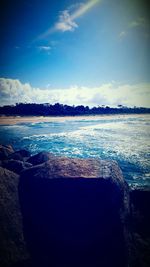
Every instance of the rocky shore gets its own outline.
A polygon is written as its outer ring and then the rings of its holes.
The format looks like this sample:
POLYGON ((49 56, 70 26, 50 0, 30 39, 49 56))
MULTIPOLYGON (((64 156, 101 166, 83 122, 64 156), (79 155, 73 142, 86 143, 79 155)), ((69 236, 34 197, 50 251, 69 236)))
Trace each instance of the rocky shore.
POLYGON ((150 199, 150 192, 149 188, 131 190, 124 179, 121 171, 116 162, 97 159, 72 159, 61 157, 56 157, 52 154, 47 152, 42 152, 36 155, 31 156, 29 151, 24 150, 14 151, 11 145, 0 145, 0 266, 5 267, 37 266, 68 267, 106 267, 110 266, 119 267, 146 267, 150 266, 150 215, 149 211, 150 199))

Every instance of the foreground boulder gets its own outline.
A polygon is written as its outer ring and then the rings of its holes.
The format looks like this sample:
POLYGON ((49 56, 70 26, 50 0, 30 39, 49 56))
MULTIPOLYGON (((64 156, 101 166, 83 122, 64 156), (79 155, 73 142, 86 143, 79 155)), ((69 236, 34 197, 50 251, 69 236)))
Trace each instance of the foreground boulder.
POLYGON ((10 154, 14 153, 14 150, 11 145, 0 145, 0 160, 3 160, 8 158, 10 154))
POLYGON ((25 260, 28 256, 25 245, 23 237, 22 220, 18 196, 18 185, 19 179, 18 181, 19 176, 13 172, 10 171, 1 167, 0 168, 0 267, 6 267, 19 261, 25 260))
POLYGON ((34 266, 71 267, 108 267, 112 266, 117 267, 123 267, 127 266, 128 250, 127 252, 129 234, 128 236, 127 220, 129 212, 129 194, 127 185, 116 162, 92 159, 77 159, 59 158, 51 156, 51 160, 22 172, 20 179, 19 189, 20 201, 22 210, 24 227, 24 233, 27 244, 32 257, 34 266))
POLYGON ((41 152, 35 155, 30 157, 27 161, 28 162, 32 164, 33 165, 38 165, 43 163, 49 160, 53 157, 54 157, 51 153, 43 151, 44 152, 41 152))

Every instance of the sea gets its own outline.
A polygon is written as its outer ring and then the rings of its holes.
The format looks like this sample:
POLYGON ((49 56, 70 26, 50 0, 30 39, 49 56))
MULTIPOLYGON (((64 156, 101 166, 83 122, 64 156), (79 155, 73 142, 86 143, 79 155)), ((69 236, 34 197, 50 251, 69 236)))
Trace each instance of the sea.
POLYGON ((50 121, 28 122, 24 122, 12 125, 8 124, 2 125, 0 127, 0 142, 3 144, 12 144, 16 150, 23 149, 29 150, 33 155, 42 151, 48 151, 56 155, 61 156, 80 158, 96 158, 113 160, 117 161, 121 169, 126 180, 131 187, 150 186, 150 114, 143 115, 107 115, 99 116, 73 117, 70 119, 66 118, 54 119, 50 121))

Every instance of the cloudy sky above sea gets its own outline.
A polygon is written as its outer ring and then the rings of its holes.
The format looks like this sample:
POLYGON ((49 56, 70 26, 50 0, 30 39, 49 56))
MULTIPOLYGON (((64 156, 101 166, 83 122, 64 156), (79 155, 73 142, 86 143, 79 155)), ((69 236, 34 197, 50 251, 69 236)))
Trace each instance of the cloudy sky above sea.
POLYGON ((85 105, 94 106, 103 105, 116 106, 120 104, 128 106, 137 106, 150 107, 150 21, 149 14, 150 6, 148 0, 83 0, 79 1, 73 0, 20 0, 2 0, 0 5, 0 34, 1 38, 0 47, 0 105, 13 104, 20 102, 51 103, 53 104, 57 102, 70 105, 85 105))

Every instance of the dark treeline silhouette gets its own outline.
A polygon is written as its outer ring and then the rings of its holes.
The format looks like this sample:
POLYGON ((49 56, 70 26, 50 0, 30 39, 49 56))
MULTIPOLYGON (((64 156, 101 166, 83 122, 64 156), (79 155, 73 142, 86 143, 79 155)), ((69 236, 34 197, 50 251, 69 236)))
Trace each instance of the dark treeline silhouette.
POLYGON ((109 114, 141 114, 150 113, 150 108, 138 107, 130 108, 125 106, 119 105, 117 106, 119 107, 114 108, 107 106, 101 106, 89 108, 88 106, 78 105, 80 106, 73 106, 65 105, 57 103, 53 105, 52 105, 48 103, 41 104, 31 103, 18 103, 15 105, 8 105, 0 107, 0 115, 18 115, 23 116, 27 115, 28 116, 32 115, 33 116, 39 116, 37 115, 44 116, 63 116, 88 115, 109 114))

